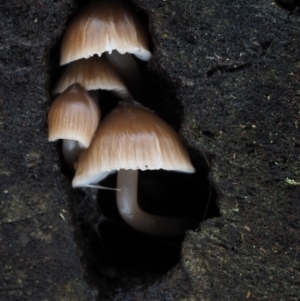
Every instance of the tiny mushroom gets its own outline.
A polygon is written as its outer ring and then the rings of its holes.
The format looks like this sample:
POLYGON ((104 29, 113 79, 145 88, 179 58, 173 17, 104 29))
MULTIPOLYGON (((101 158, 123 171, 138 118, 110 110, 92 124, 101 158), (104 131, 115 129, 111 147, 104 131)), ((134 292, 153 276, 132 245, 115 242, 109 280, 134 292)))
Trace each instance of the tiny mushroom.
POLYGON ((55 141, 59 139, 63 139, 63 154, 65 159, 69 166, 73 167, 78 157, 80 150, 89 147, 96 129, 100 120, 101 114, 100 109, 96 101, 78 84, 73 84, 55 99, 49 111, 48 118, 49 136, 48 141, 55 141))
POLYGON ((139 208, 137 200, 138 169, 143 170, 148 170, 161 169, 189 173, 196 172, 190 161, 189 156, 178 135, 173 129, 153 112, 133 101, 122 101, 101 123, 98 128, 93 141, 89 149, 82 152, 79 158, 75 176, 72 183, 73 187, 82 187, 101 180, 112 171, 118 170, 117 191, 117 203, 119 211, 123 219, 131 226, 137 230, 153 235, 170 236, 182 235, 192 224, 186 217, 164 217, 148 214, 139 208))

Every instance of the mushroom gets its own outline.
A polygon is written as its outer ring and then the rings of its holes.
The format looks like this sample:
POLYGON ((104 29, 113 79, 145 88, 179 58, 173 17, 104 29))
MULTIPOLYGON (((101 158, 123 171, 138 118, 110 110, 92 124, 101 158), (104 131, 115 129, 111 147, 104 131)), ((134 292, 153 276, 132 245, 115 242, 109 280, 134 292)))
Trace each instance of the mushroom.
POLYGON ((63 154, 65 159, 69 166, 73 167, 76 160, 77 160, 80 150, 89 147, 94 134, 100 120, 101 114, 100 109, 96 101, 78 84, 73 84, 55 99, 49 111, 48 118, 49 136, 48 141, 55 141, 59 139, 63 139, 63 154))
POLYGON ((149 61, 152 56, 148 44, 148 34, 142 23, 139 19, 129 7, 120 1, 111 0, 107 1, 94 1, 87 6, 80 14, 76 16, 68 27, 63 39, 61 50, 61 59, 60 64, 63 65, 82 58, 88 58, 96 54, 100 57, 104 52, 110 62, 129 88, 130 91, 136 95, 140 94, 138 87, 142 86, 141 73, 135 59, 130 55, 132 54, 138 58, 145 61, 149 61))
POLYGON ((60 65, 64 65, 76 60, 83 58, 88 58, 96 54, 100 56, 106 51, 110 53, 115 50, 122 54, 127 53, 131 53, 141 60, 148 61, 152 56, 148 48, 147 33, 142 23, 137 17, 125 4, 120 1, 110 0, 105 0, 101 1, 94 1, 87 6, 80 14, 76 16, 68 27, 62 41, 60 65))
POLYGON ((146 213, 139 208, 137 200, 138 169, 143 170, 148 170, 161 169, 189 173, 193 173, 195 170, 190 161, 189 156, 178 135, 172 128, 154 113, 136 102, 122 101, 101 123, 96 132, 95 137, 89 149, 82 152, 79 158, 75 176, 72 183, 73 187, 82 187, 101 179, 113 170, 118 170, 117 191, 117 205, 122 218, 131 226, 137 230, 155 235, 170 236, 181 235, 191 225, 191 221, 184 217, 162 217, 146 213))
POLYGON ((101 89, 102 90, 112 90, 113 93, 122 98, 126 98, 130 96, 130 95, 125 85, 117 73, 105 57, 99 57, 95 56, 88 59, 81 59, 73 62, 68 65, 62 76, 58 82, 53 92, 55 94, 61 93, 71 85, 75 83, 78 83, 88 91, 101 89))

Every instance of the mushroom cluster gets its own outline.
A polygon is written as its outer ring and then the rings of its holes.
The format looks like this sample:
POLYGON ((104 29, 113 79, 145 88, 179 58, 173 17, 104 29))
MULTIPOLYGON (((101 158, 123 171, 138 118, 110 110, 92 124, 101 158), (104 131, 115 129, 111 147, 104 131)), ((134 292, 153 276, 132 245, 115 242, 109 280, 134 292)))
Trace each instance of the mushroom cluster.
POLYGON ((186 217, 163 217, 146 213, 139 207, 137 197, 138 171, 161 169, 187 173, 195 172, 186 149, 175 131, 155 113, 134 100, 132 95, 138 95, 139 91, 135 88, 142 86, 139 68, 133 56, 141 60, 148 61, 152 56, 148 45, 147 32, 138 17, 124 3, 114 0, 95 0, 76 16, 67 29, 62 41, 60 65, 67 65, 53 92, 60 95, 53 102, 48 115, 49 133, 49 141, 63 139, 63 155, 68 165, 76 170, 72 183, 72 187, 86 187, 98 183, 112 173, 118 172, 116 192, 117 206, 120 214, 124 221, 136 230, 153 235, 168 236, 182 235, 192 224, 186 217), (101 90, 109 90, 123 100, 100 122, 101 113, 97 98, 101 97, 101 90))

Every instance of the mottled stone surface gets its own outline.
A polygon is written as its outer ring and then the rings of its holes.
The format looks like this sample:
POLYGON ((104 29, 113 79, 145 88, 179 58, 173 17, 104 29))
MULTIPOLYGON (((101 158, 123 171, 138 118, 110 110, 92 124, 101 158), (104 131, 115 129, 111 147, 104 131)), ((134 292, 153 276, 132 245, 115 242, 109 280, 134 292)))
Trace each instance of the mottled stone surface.
POLYGON ((220 217, 205 221, 198 232, 189 232, 183 245, 181 262, 167 274, 150 283, 129 283, 124 289, 112 284, 106 289, 104 282, 99 293, 85 282, 85 272, 80 262, 81 253, 72 218, 73 193, 69 181, 62 175, 57 145, 47 143, 47 113, 50 103, 50 76, 57 59, 55 53, 66 22, 76 10, 76 1, 19 1, 13 0, 0 3, 0 183, 0 300, 7 300, 165 300, 298 300, 300 293, 299 211, 300 189, 300 114, 300 13, 284 10, 270 0, 228 1, 158 1, 134 0, 135 4, 147 12, 154 49, 154 59, 149 65, 149 70, 163 76, 174 89, 174 101, 183 105, 181 135, 188 145, 203 152, 211 167, 210 177, 219 194, 220 217))

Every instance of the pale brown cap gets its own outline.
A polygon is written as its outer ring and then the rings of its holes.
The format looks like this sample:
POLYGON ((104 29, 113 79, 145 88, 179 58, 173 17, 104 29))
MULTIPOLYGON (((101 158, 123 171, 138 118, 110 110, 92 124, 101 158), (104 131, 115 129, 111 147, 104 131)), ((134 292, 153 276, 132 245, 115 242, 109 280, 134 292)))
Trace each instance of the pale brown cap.
POLYGON ((49 141, 54 141, 60 139, 76 140, 86 149, 90 144, 96 129, 100 120, 101 113, 98 105, 94 99, 78 84, 75 84, 71 86, 63 93, 56 98, 51 106, 48 116, 49 141))
POLYGON ((123 101, 102 121, 97 130, 93 141, 89 149, 82 152, 79 158, 78 164, 75 176, 72 183, 73 187, 83 186, 92 182, 92 180, 97 178, 97 174, 113 170, 126 169, 137 169, 144 170, 163 169, 191 173, 195 171, 192 165, 187 151, 176 132, 165 122, 153 112, 138 104, 123 101))
POLYGON ((123 98, 129 97, 130 95, 125 85, 117 73, 109 62, 105 56, 101 57, 96 56, 88 59, 82 59, 73 62, 68 65, 65 70, 62 76, 56 86, 53 92, 54 94, 58 94, 64 92, 71 84, 78 83, 88 91, 91 90, 108 90, 123 98))
POLYGON ((83 10, 80 14, 76 16, 68 27, 64 36, 61 49, 61 57, 60 64, 63 65, 82 58, 88 58, 96 54, 100 56, 106 51, 110 53, 115 49, 122 54, 127 52, 134 54, 137 58, 148 61, 152 56, 149 50, 147 33, 142 23, 137 17, 125 4, 120 1, 110 0, 103 0, 101 1, 94 1, 83 10))

